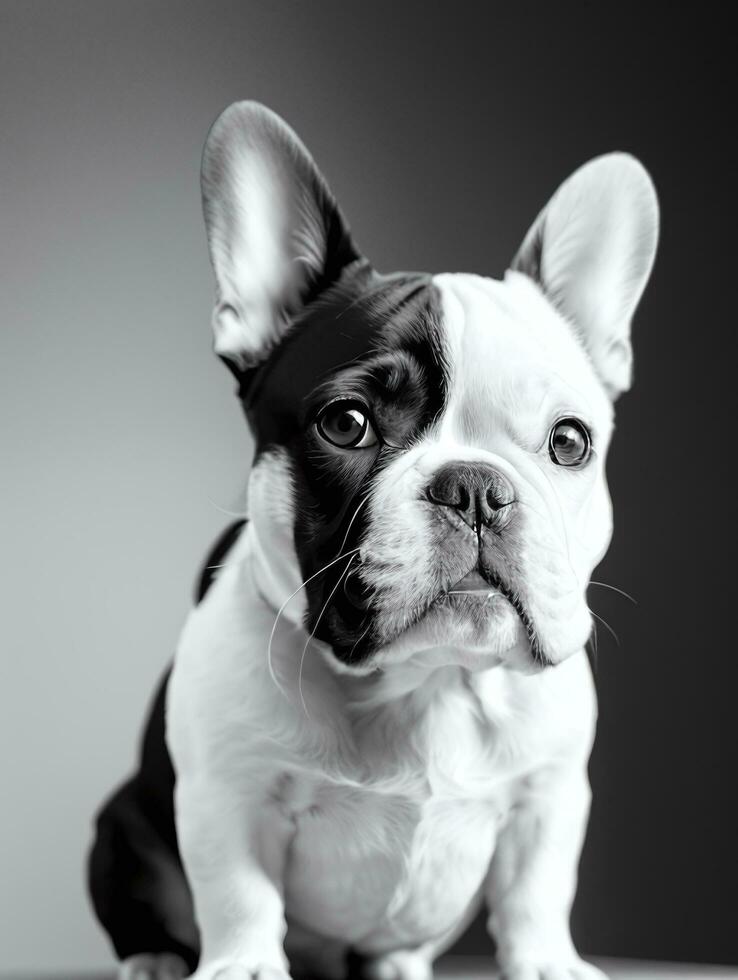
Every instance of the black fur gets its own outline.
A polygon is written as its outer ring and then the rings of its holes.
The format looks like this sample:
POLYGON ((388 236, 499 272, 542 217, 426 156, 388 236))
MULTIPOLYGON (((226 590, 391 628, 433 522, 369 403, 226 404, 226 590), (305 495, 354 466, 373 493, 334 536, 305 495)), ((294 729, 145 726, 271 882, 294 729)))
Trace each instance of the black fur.
MULTIPOLYGON (((289 454, 294 486, 295 546, 303 577, 307 581, 326 564, 355 547, 365 527, 365 510, 353 516, 382 469, 421 435, 445 407, 448 383, 440 326, 440 299, 429 275, 414 273, 380 276, 363 260, 347 268, 339 280, 295 318, 285 339, 261 367, 241 375, 240 396, 257 444, 257 460, 275 447, 289 454), (338 450, 321 439, 314 423, 321 410, 331 399, 355 396, 371 411, 380 442, 369 450, 338 450)), ((376 646, 372 613, 363 602, 352 602, 339 584, 349 567, 356 576, 356 594, 361 592, 360 571, 348 556, 308 583, 306 628, 331 646, 337 657, 355 665, 368 657, 376 646)))

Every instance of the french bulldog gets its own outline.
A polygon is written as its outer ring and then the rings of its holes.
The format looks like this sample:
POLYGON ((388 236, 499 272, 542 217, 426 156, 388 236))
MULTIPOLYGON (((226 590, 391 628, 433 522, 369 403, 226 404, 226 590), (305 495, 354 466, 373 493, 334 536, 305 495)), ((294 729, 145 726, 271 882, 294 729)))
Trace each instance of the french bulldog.
POLYGON ((650 177, 634 157, 616 152, 592 160, 567 179, 533 223, 502 281, 469 274, 379 274, 359 250, 326 183, 301 141, 279 117, 260 105, 244 101, 228 108, 209 131, 201 168, 204 213, 217 293, 212 323, 215 351, 232 372, 255 442, 246 520, 229 529, 207 561, 199 595, 148 720, 139 771, 101 811, 89 868, 93 901, 121 960, 121 980, 175 978, 195 969, 196 980, 283 980, 310 975, 336 980, 350 969, 372 980, 429 980, 435 958, 450 946, 484 902, 505 980, 593 980, 604 975, 579 957, 570 937, 569 918, 590 798, 586 769, 595 730, 596 699, 585 647, 593 624, 586 596, 590 575, 607 550, 613 524, 604 468, 616 399, 631 383, 630 322, 652 268, 658 235, 658 203, 650 177))

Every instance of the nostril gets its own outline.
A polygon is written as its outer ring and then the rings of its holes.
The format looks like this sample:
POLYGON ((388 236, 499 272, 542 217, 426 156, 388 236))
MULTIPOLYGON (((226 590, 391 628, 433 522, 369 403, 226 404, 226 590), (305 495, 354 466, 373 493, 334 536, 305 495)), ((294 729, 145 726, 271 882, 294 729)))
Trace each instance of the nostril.
POLYGON ((459 488, 459 492, 458 501, 456 505, 457 509, 464 511, 468 510, 470 505, 471 499, 469 491, 465 486, 461 485, 459 488))
POLYGON ((494 488, 488 488, 485 497, 487 505, 493 510, 496 511, 508 506, 514 502, 511 494, 509 499, 501 499, 502 495, 498 495, 494 488))
POLYGON ((486 489, 485 498, 486 502, 489 508, 494 511, 500 510, 515 503, 514 495, 510 492, 493 487, 486 489))

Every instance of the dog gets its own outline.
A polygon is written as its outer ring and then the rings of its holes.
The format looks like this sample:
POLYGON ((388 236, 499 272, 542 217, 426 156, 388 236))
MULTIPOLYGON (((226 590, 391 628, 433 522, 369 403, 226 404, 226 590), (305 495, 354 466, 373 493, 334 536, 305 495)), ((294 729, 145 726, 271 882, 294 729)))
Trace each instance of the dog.
POLYGON ((326 183, 301 141, 280 118, 259 104, 244 102, 228 107, 209 132, 201 165, 204 213, 217 290, 213 319, 214 349, 233 375, 257 447, 248 485, 248 518, 229 528, 208 557, 195 604, 147 722, 138 773, 100 811, 88 870, 93 902, 121 960, 120 978, 163 980, 195 971, 196 980, 359 976, 376 980, 429 980, 434 964, 484 903, 505 980, 593 980, 604 975, 577 955, 568 924, 590 797, 586 768, 595 731, 596 697, 585 647, 592 629, 586 587, 610 540, 613 522, 604 469, 616 399, 631 383, 630 322, 652 269, 658 236, 658 204, 652 181, 640 163, 623 152, 598 157, 569 176, 534 222, 502 281, 468 274, 378 274, 359 250, 326 183))

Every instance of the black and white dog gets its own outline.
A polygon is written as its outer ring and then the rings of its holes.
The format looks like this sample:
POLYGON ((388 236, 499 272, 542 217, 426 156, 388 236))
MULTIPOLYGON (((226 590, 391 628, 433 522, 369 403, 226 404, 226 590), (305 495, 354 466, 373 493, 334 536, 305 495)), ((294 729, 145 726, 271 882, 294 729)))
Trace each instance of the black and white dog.
POLYGON ((506 980, 590 980, 603 974, 578 958, 568 924, 589 800, 586 771, 597 709, 585 648, 591 629, 586 586, 612 535, 604 466, 616 397, 630 385, 630 320, 652 268, 659 213, 653 185, 640 163, 623 153, 599 157, 570 176, 536 220, 502 281, 464 274, 378 274, 360 253, 324 180, 300 141, 278 117, 255 103, 239 103, 222 113, 206 141, 202 175, 205 218, 216 281, 215 350, 233 372, 258 449, 249 482, 248 521, 231 528, 215 549, 146 731, 140 770, 101 811, 89 870, 94 903, 121 959, 121 978, 175 978, 196 967, 196 978, 342 977, 349 960, 368 978, 423 980, 484 900, 506 980))

